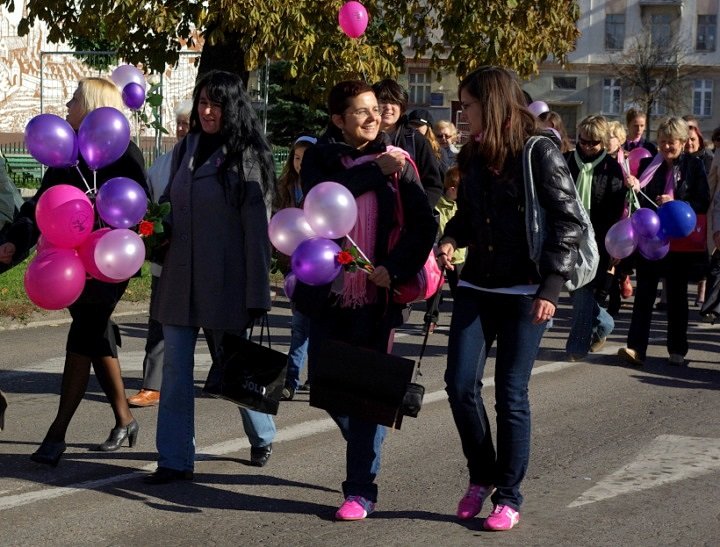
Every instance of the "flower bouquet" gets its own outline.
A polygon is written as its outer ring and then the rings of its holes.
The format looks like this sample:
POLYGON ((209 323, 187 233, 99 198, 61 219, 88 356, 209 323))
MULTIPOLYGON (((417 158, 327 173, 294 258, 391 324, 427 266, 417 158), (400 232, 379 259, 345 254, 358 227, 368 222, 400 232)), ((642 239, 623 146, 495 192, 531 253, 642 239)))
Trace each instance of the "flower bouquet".
POLYGON ((351 246, 338 252, 336 256, 337 262, 342 266, 344 270, 350 272, 363 271, 368 274, 374 272, 374 267, 365 254, 355 245, 351 245, 351 246))
POLYGON ((171 207, 169 202, 158 204, 149 200, 148 205, 147 212, 138 225, 138 232, 144 243, 146 248, 147 257, 151 257, 153 252, 160 247, 166 244, 168 239, 163 224, 163 219, 170 213, 171 207))

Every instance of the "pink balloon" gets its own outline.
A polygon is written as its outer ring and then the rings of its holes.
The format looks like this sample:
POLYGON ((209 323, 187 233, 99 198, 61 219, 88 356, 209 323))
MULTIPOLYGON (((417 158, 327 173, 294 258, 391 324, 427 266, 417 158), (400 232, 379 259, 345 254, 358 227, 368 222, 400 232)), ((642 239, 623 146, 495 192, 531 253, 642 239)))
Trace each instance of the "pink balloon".
POLYGON ((72 248, 81 244, 92 232, 94 221, 94 212, 91 202, 83 192, 74 186, 66 185, 57 185, 51 187, 40 196, 37 204, 35 213, 37 225, 47 241, 57 247, 72 248))
POLYGON ((629 167, 630 172, 632 175, 637 177, 639 168, 640 161, 645 158, 652 158, 652 153, 646 149, 641 147, 638 147, 629 152, 627 156, 629 167))
POLYGON ((50 250, 59 248, 51 243, 41 234, 38 239, 36 246, 36 253, 39 254, 45 251, 49 251, 50 250))
POLYGON ((302 209, 296 208, 286 208, 278 211, 270 220, 268 229, 271 243, 281 252, 286 255, 290 256, 301 242, 316 236, 309 224, 302 209))
POLYGON ((622 259, 631 255, 634 251, 637 245, 637 236, 633 228, 632 222, 630 218, 626 218, 615 223, 608 231, 605 238, 605 243, 606 249, 611 257, 618 259, 622 259))
POLYGON ((145 248, 141 237, 136 233, 128 229, 121 228, 109 231, 101 236, 95 246, 94 257, 95 263, 100 273, 117 282, 126 280, 133 276, 141 267, 145 259, 145 248))
POLYGON ((347 36, 354 39, 360 37, 366 30, 368 23, 368 14, 366 8, 360 3, 356 1, 350 1, 343 5, 339 11, 338 16, 338 21, 341 28, 347 36))
POLYGON ((305 197, 304 206, 305 216, 311 228, 320 238, 336 239, 346 236, 355 225, 357 218, 357 204, 351 192, 341 184, 330 181, 320 183, 311 189, 305 197))
POLYGON ((528 108, 533 115, 537 117, 546 112, 550 112, 549 106, 545 102, 541 101, 535 101, 529 104, 528 108))
POLYGON ((111 228, 106 227, 92 232, 88 238, 76 249, 79 257, 82 262, 83 266, 89 275, 98 280, 110 283, 114 283, 118 280, 106 276, 99 270, 95 261, 95 250, 99 241, 102 236, 111 231, 111 228))
POLYGON ((24 277, 24 284, 26 292, 30 300, 39 307, 50 310, 55 310, 64 308, 76 301, 82 292, 85 284, 86 274, 81 261, 73 249, 53 249, 41 253, 29 264, 24 277))

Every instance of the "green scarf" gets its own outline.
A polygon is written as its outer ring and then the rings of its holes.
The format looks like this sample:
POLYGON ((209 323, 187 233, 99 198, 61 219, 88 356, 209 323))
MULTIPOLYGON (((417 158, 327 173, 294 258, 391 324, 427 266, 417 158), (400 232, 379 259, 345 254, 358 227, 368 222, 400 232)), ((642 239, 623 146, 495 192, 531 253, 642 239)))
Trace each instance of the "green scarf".
POLYGON ((581 201, 587 212, 589 212, 591 208, 592 177, 594 169, 605 157, 608 152, 604 151, 591 163, 584 163, 576 149, 574 155, 574 157, 579 170, 578 178, 576 182, 577 191, 581 201))

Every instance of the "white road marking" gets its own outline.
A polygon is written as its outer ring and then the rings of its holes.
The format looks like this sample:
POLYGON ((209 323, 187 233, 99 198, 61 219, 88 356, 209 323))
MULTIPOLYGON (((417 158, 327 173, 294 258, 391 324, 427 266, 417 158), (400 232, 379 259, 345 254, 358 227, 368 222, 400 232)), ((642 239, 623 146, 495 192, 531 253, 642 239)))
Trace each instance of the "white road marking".
POLYGON ((720 470, 720 439, 671 435, 660 435, 642 452, 637 457, 633 462, 605 478, 574 501, 568 507, 577 507, 609 499, 620 495, 654 488, 662 485, 712 473, 720 470))

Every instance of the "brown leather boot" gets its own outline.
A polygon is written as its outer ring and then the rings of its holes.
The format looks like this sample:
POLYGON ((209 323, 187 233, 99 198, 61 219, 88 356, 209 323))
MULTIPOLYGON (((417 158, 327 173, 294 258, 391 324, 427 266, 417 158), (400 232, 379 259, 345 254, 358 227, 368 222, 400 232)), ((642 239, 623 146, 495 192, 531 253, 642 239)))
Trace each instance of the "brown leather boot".
POLYGON ((130 407, 149 407, 157 405, 160 399, 160 392, 155 390, 141 389, 137 394, 128 398, 128 403, 130 407))

